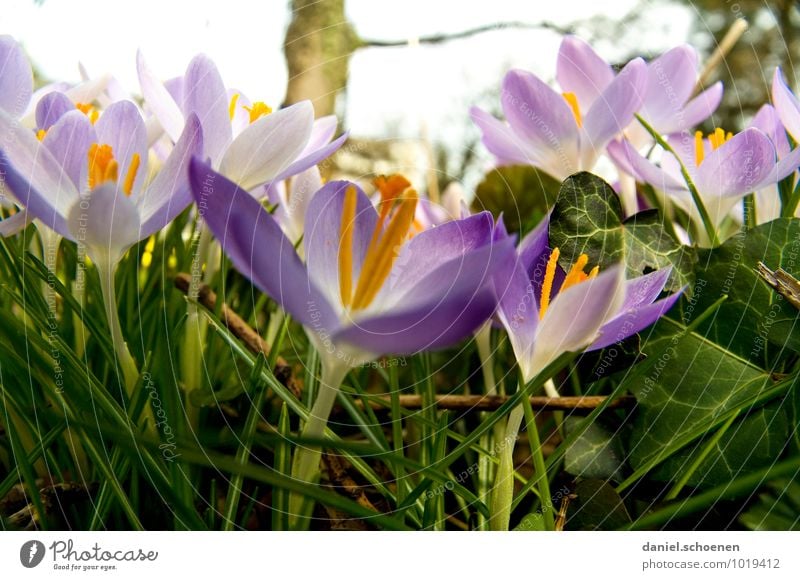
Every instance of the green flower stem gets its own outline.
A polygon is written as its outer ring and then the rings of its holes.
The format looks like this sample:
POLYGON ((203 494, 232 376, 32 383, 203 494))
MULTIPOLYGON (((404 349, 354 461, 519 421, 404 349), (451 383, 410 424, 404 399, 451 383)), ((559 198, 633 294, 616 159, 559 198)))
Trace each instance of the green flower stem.
POLYGON ((679 164, 682 175, 688 187, 694 203, 700 215, 708 239, 712 247, 716 247, 720 244, 716 229, 697 189, 691 177, 681 159, 675 152, 671 145, 650 125, 638 114, 635 116, 645 129, 662 148, 674 155, 679 164))
MULTIPOLYGON (((302 439, 322 439, 335 400, 345 376, 349 370, 349 366, 337 360, 326 360, 323 356, 322 363, 322 374, 316 398, 311 409, 310 414, 301 434, 302 439)), ((292 471, 292 478, 305 483, 316 483, 320 474, 320 468, 321 448, 302 444, 297 449, 293 462, 292 471)), ((291 494, 289 503, 292 528, 308 527, 311 506, 305 497, 297 494, 291 494)))
POLYGON ((102 294, 104 302, 108 324, 110 329, 113 346, 115 350, 128 396, 132 398, 134 388, 138 380, 139 372, 132 356, 124 339, 118 316, 116 294, 114 280, 114 267, 110 262, 106 263, 97 262, 96 267, 100 280, 102 294))
MULTIPOLYGON (((475 334, 475 338, 484 384, 484 391, 487 396, 495 396, 498 392, 494 371, 494 358, 491 346, 491 321, 487 321, 475 334)), ((490 456, 481 453, 478 459, 477 489, 479 498, 485 503, 488 501, 495 475, 495 465, 490 456)), ((482 448, 492 450, 498 442, 502 440, 503 434, 503 427, 498 423, 493 429, 481 437, 480 444, 482 448)), ((481 530, 489 529, 488 521, 484 515, 479 512, 477 514, 476 527, 481 530)), ((481 413, 481 419, 485 418, 486 413, 481 413)))
POLYGON ((536 483, 539 493, 541 504, 540 508, 543 518, 545 530, 551 531, 555 529, 552 501, 552 496, 550 490, 549 481, 538 430, 529 397, 522 397, 523 408, 527 425, 527 432, 534 466, 536 483))

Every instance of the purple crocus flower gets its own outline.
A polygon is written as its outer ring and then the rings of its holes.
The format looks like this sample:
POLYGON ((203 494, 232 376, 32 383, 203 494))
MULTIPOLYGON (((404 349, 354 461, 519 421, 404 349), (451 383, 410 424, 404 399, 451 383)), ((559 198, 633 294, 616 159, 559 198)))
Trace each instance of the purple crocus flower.
POLYGON ((615 76, 608 65, 598 69, 593 62, 586 71, 581 70, 585 64, 573 62, 577 55, 569 56, 578 40, 568 37, 562 45, 559 61, 559 81, 562 85, 563 93, 557 92, 532 73, 520 70, 513 70, 506 74, 502 89, 502 109, 509 124, 501 122, 488 113, 476 107, 471 108, 471 117, 483 133, 483 143, 496 158, 499 164, 530 164, 561 180, 580 170, 592 170, 610 141, 632 122, 635 114, 641 107, 647 81, 647 68, 643 60, 638 58, 631 61, 615 76), (573 67, 565 66, 572 61, 573 67))
MULTIPOLYGON (((449 346, 472 334, 493 312, 497 305, 491 281, 498 265, 513 254, 513 240, 507 238, 494 242, 494 219, 486 212, 426 230, 409 239, 416 205, 416 194, 408 188, 398 198, 394 213, 380 215, 365 194, 355 185, 344 181, 329 182, 310 199, 305 218, 305 263, 272 216, 246 191, 213 170, 211 166, 195 158, 190 166, 190 178, 199 212, 237 269, 304 326, 311 342, 320 354, 322 365, 322 385, 303 433, 308 437, 321 437, 340 385, 347 371, 385 353, 406 354, 449 346)), ((312 481, 318 472, 319 450, 302 448, 295 459, 294 475, 305 481, 312 481)))
MULTIPOLYGON (((599 349, 616 343, 651 325, 675 304, 680 291, 658 301, 671 270, 665 268, 631 280, 625 280, 623 266, 618 264, 602 272, 596 266, 587 273, 588 257, 582 254, 567 273, 558 265, 559 249, 548 247, 548 222, 547 218, 520 242, 517 253, 497 271, 495 285, 500 299, 497 316, 507 332, 525 385, 564 353, 599 349)), ((503 441, 512 443, 502 448, 492 496, 492 528, 498 530, 508 530, 513 496, 513 449, 523 418, 523 406, 516 406, 509 415, 503 441)), ((544 386, 549 396, 559 397, 551 380, 544 386)))
POLYGON ((735 135, 718 129, 706 138, 699 131, 692 135, 687 132, 669 138, 669 145, 678 157, 669 152, 663 152, 659 166, 643 156, 624 140, 619 149, 611 151, 616 163, 639 180, 653 186, 657 191, 665 193, 671 201, 686 212, 698 226, 699 235, 697 242, 704 246, 710 241, 705 238, 701 218, 680 169, 681 164, 686 168, 707 210, 713 226, 717 229, 736 203, 745 195, 762 189, 779 181, 794 172, 800 162, 800 149, 796 149, 777 161, 775 147, 769 137, 758 129, 751 127, 735 135))
MULTIPOLYGON (((296 175, 317 164, 337 150, 347 138, 346 134, 330 142, 336 130, 336 119, 329 116, 314 122, 313 105, 307 100, 274 112, 264 102, 250 102, 242 93, 226 89, 216 65, 206 56, 198 55, 189 64, 184 76, 164 84, 153 75, 140 52, 138 56, 138 70, 141 87, 146 103, 171 139, 175 142, 183 131, 185 121, 192 113, 199 118, 203 128, 204 142, 204 155, 211 160, 213 167, 245 189, 252 191, 262 185, 296 175)), ((256 192, 259 197, 265 194, 262 188, 256 192)))
POLYGON ((7 35, 0 35, 0 110, 14 118, 20 118, 26 110, 31 99, 33 91, 33 76, 31 66, 24 52, 15 39, 7 35))
POLYGON ((671 272, 668 267, 630 280, 625 279, 623 265, 616 265, 600 273, 596 266, 588 271, 588 257, 583 253, 567 273, 558 265, 559 248, 550 249, 548 241, 549 219, 545 219, 521 241, 516 256, 497 271, 496 286, 500 299, 497 316, 507 331, 524 380, 529 381, 563 353, 595 350, 612 345, 651 325, 671 307, 679 297, 680 291, 657 301, 671 272))
POLYGON ((796 143, 800 143, 800 101, 787 85, 780 68, 777 68, 773 76, 772 91, 772 96, 773 104, 782 124, 786 131, 796 143))

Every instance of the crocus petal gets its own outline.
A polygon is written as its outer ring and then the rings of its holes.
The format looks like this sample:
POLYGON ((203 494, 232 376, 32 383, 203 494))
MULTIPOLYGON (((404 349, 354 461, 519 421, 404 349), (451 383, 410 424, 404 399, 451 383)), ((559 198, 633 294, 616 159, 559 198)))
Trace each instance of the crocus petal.
POLYGON ((134 155, 139 155, 139 166, 133 184, 132 194, 136 195, 141 189, 147 174, 148 148, 146 127, 139 111, 135 104, 129 101, 120 101, 111 105, 100 117, 95 126, 98 143, 110 145, 114 156, 119 165, 119 183, 123 184, 129 172, 134 155))
MULTIPOLYGON (((774 181, 779 181, 794 173, 800 166, 800 147, 797 147, 791 151, 778 161, 775 170, 774 179, 768 179, 761 185, 765 186, 772 183, 774 181)), ((760 186, 756 186, 755 189, 760 189, 760 186)))
MULTIPOLYGON (((37 218, 47 227, 66 237, 71 237, 64 216, 56 207, 49 198, 42 195, 40 191, 20 174, 13 165, 11 165, 8 158, 4 152, 0 150, 0 166, 4 171, 2 185, 9 190, 18 201, 25 206, 28 216, 37 218)), ((73 199, 77 198, 76 191, 73 199)))
POLYGON ((611 83, 614 78, 614 73, 609 63, 599 56, 589 44, 577 37, 568 35, 562 41, 558 55, 556 67, 556 79, 563 91, 574 93, 581 107, 587 110, 611 83))
POLYGON ((533 271, 535 267, 540 261, 542 256, 549 257, 550 249, 548 245, 549 235, 549 215, 547 215, 539 224, 521 240, 518 251, 521 261, 527 272, 529 277, 533 279, 533 271))
POLYGON ((303 172, 307 169, 315 166, 329 157, 341 147, 349 137, 349 133, 345 133, 334 141, 318 149, 312 150, 306 154, 308 147, 306 147, 299 157, 279 173, 276 177, 272 178, 275 181, 283 180, 303 172))
POLYGON ((335 115, 329 115, 315 120, 313 124, 311 134, 307 144, 300 156, 305 156, 329 143, 335 135, 338 124, 338 120, 335 115))
POLYGON ((696 84, 697 72, 697 54, 694 48, 686 45, 673 48, 647 64, 647 78, 644 99, 642 103, 641 114, 657 130, 662 133, 673 133, 678 126, 684 125, 682 105, 688 101, 696 84))
POLYGON ((588 140, 586 146, 591 148, 595 154, 599 154, 609 142, 613 138, 629 125, 642 104, 647 76, 647 67, 642 59, 638 58, 628 63, 597 99, 584 117, 584 126, 588 140))
POLYGON ((518 361, 530 361, 539 321, 539 311, 536 293, 522 261, 518 256, 512 256, 501 263, 495 272, 494 283, 495 292, 498 299, 497 317, 507 331, 513 350, 518 361))
POLYGON ((699 192, 723 197, 744 195, 765 185, 765 181, 776 180, 776 157, 775 150, 769 138, 757 129, 748 128, 733 137, 708 155, 697 170, 696 183, 699 192))
POLYGON ((73 108, 59 119, 50 129, 45 136, 42 143, 53 156, 63 169, 66 178, 76 185, 77 189, 83 189, 87 182, 88 164, 87 153, 91 144, 97 140, 94 128, 88 118, 81 112, 73 108))
MULTIPOLYGON (((220 172, 245 189, 252 189, 273 179, 286 169, 302 150, 308 140, 313 122, 313 107, 307 100, 292 106, 267 115, 255 121, 236 138, 224 154, 220 166, 220 172)), ((211 129, 204 124, 204 139, 211 129)))
POLYGON ((9 237, 15 235, 21 231, 31 223, 32 217, 24 209, 7 218, 0 220, 0 237, 9 237))
POLYGON ((688 191, 686 184, 674 178, 672 174, 659 167, 644 157, 625 140, 609 143, 608 152, 611 158, 624 170, 629 171, 640 181, 651 185, 658 190, 670 193, 682 193, 688 191))
POLYGON ((655 322, 671 308, 682 294, 681 290, 657 302, 642 305, 624 312, 610 321, 601 328, 599 338, 588 347, 588 351, 604 348, 620 341, 646 328, 655 322))
POLYGON ((105 90, 112 77, 107 74, 80 83, 64 91, 73 103, 91 103, 97 100, 105 90))
POLYGON ((64 115, 69 112, 76 110, 75 106, 69 98, 63 93, 59 91, 54 91, 43 96, 36 106, 36 124, 37 128, 47 130, 59 120, 64 115))
POLYGON ((539 372, 564 352, 579 352, 597 339, 601 327, 618 313, 624 299, 624 272, 621 265, 615 265, 592 279, 575 285, 560 293, 553 300, 539 325, 529 372, 539 372))
POLYGON ((520 137, 506 124, 477 107, 472 107, 469 114, 482 133, 482 141, 487 150, 495 156, 499 165, 507 165, 516 163, 540 166, 542 161, 535 150, 524 140, 520 137))
POLYGON ((666 267, 632 279, 625 282, 625 299, 621 307, 621 313, 639 306, 650 304, 657 298, 663 289, 672 271, 672 267, 666 267))
POLYGON ((207 57, 203 55, 198 55, 189 64, 184 79, 182 112, 186 118, 193 113, 197 115, 203 128, 205 154, 210 157, 215 166, 219 163, 232 138, 232 131, 229 113, 229 104, 225 87, 218 70, 214 63, 207 57))
POLYGON ((255 285, 281 305, 284 310, 301 323, 320 336, 325 332, 328 337, 339 328, 338 318, 328 301, 309 278, 305 267, 288 239, 275 221, 248 192, 214 171, 205 163, 195 157, 190 163, 190 182, 200 215, 218 240, 238 271, 250 279, 255 285))
POLYGON ((789 88, 784 79, 780 68, 777 68, 773 77, 772 90, 772 97, 774 106, 786 130, 796 142, 800 141, 800 102, 789 88))
POLYGON ((723 91, 723 85, 720 80, 688 102, 683 109, 683 120, 677 119, 678 123, 674 126, 665 125, 659 128, 666 133, 678 132, 698 125, 710 117, 713 112, 717 109, 722 99, 723 91))
POLYGON ((95 188, 87 195, 73 205, 67 215, 67 224, 71 239, 76 240, 85 245, 87 253, 92 260, 112 267, 119 261, 130 246, 139 241, 139 214, 134 204, 127 196, 118 194, 115 184, 107 183, 95 188))
POLYGON ((313 166, 294 177, 290 180, 290 193, 288 199, 277 209, 282 209, 288 223, 284 224, 284 230, 294 243, 304 235, 305 216, 311 200, 324 184, 317 166, 313 166))
MULTIPOLYGON (((23 179, 10 189, 16 196, 18 188, 24 196, 17 199, 24 205, 29 206, 24 201, 30 183, 34 190, 46 195, 47 205, 53 207, 58 214, 65 215, 72 203, 78 196, 78 190, 46 147, 41 144, 31 131, 19 127, 16 121, 0 110, 0 134, 5 136, 0 146, 7 161, 23 179)), ((31 214, 40 217, 32 209, 31 214)))
POLYGON ((506 74, 503 83, 503 111, 513 130, 520 137, 528 141, 537 152, 537 156, 545 163, 544 168, 558 177, 569 175, 577 169, 576 163, 578 158, 579 146, 578 128, 572 111, 564 98, 533 74, 525 71, 513 70, 506 74))
POLYGON ((33 76, 31 67, 21 47, 11 36, 4 35, 0 37, 0 108, 16 119, 20 117, 25 111, 33 91, 33 76))
POLYGON ((140 238, 145 238, 165 227, 193 201, 188 179, 188 166, 193 156, 202 154, 202 133, 199 121, 195 115, 190 115, 185 125, 184 130, 170 155, 150 185, 133 198, 139 209, 141 224, 140 238))
POLYGON ((157 79, 148 66, 140 50, 137 54, 137 68, 141 91, 148 108, 155 116, 169 137, 175 142, 179 139, 184 125, 184 117, 178 104, 164 85, 157 79))
MULTIPOLYGON (((494 220, 490 212, 482 212, 462 220, 454 220, 421 232, 402 247, 381 293, 391 295, 392 302, 402 301, 408 294, 416 291, 415 287, 435 269, 449 262, 490 243, 492 239, 494 220)), ((383 299, 379 296, 376 301, 383 299)))
POLYGON ((764 104, 757 112, 752 121, 750 126, 760 130, 769 137, 776 149, 778 158, 780 159, 787 155, 791 149, 784 127, 774 107, 768 104, 764 104))
POLYGON ((486 246, 447 263, 432 272, 418 284, 416 289, 387 313, 361 318, 335 335, 333 340, 346 342, 371 352, 383 353, 412 354, 423 350, 442 348, 452 345, 471 334, 485 322, 495 309, 496 299, 491 285, 492 275, 499 262, 513 254, 513 241, 509 238, 497 243, 486 246))
POLYGON ((356 208, 354 220, 350 226, 352 230, 352 272, 353 288, 358 277, 377 223, 377 213, 368 198, 360 188, 347 181, 335 181, 327 184, 314 194, 306 210, 304 245, 309 276, 313 282, 326 296, 329 303, 337 306, 337 310, 343 310, 340 292, 339 267, 339 258, 342 222, 342 214, 346 192, 349 187, 356 187, 356 208))

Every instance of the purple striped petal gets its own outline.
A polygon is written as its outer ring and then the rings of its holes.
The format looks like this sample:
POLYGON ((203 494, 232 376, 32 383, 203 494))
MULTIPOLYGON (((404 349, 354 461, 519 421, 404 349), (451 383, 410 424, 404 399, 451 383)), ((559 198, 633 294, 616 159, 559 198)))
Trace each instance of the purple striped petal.
POLYGON ((775 149, 767 136, 757 129, 748 128, 734 136, 707 156, 697 170, 696 185, 700 192, 722 197, 733 197, 746 194, 762 187, 768 183, 777 181, 775 149))
POLYGON ((634 115, 640 108, 644 94, 647 77, 647 67, 642 59, 638 58, 628 63, 598 98, 587 112, 584 118, 584 126, 588 140, 587 146, 591 148, 596 154, 600 153, 611 140, 633 121, 634 115))
POLYGON ((517 163, 541 166, 541 161, 537 153, 526 141, 521 138, 506 124, 477 107, 472 107, 469 114, 482 133, 482 141, 487 150, 495 156, 499 165, 509 165, 517 163))
POLYGON ((69 98, 63 93, 59 91, 53 91, 43 96, 37 104, 35 115, 37 128, 47 130, 57 122, 62 116, 71 111, 75 111, 75 106, 69 98))
POLYGON ((190 163, 190 182, 200 215, 218 240, 236 268, 259 288, 279 303, 286 312, 314 332, 325 333, 329 336, 339 328, 339 321, 331 305, 310 279, 307 271, 290 242, 275 221, 248 192, 212 170, 210 166, 195 157, 190 163))
POLYGON ((683 119, 673 127, 667 126, 659 128, 666 133, 678 132, 689 129, 700 124, 711 116, 713 112, 717 109, 722 99, 723 91, 723 85, 721 81, 718 81, 686 104, 683 109, 683 119))
POLYGON ((202 154, 202 133, 199 121, 195 115, 190 115, 185 125, 184 131, 163 166, 148 187, 135 196, 134 200, 138 207, 142 223, 139 237, 143 239, 164 228, 182 212, 193 200, 188 177, 188 166, 193 156, 202 154))
MULTIPOLYGON (((304 148, 309 138, 313 122, 313 107, 309 101, 304 101, 260 118, 250 125, 236 137, 224 153, 220 166, 220 172, 230 179, 244 188, 249 190, 274 179, 288 168, 304 148)), ((204 138, 210 130, 204 123, 204 138)))
POLYGON ((147 142, 147 132, 144 122, 138 109, 135 104, 129 101, 118 101, 107 108, 95 125, 98 143, 110 145, 115 159, 119 164, 119 180, 120 186, 124 181, 130 168, 134 154, 138 154, 140 164, 133 185, 132 195, 136 195, 140 191, 147 176, 148 147, 147 142))
POLYGON ((772 90, 772 97, 774 106, 786 130, 796 142, 800 141, 800 102, 789 88, 784 79, 780 68, 777 68, 773 77, 772 90))
POLYGON ((779 160, 790 153, 791 148, 783 125, 774 107, 768 104, 764 104, 759 110, 751 122, 750 126, 760 130, 769 137, 776 149, 779 160))
POLYGON ((377 213, 368 198, 358 186, 346 181, 335 181, 327 184, 314 194, 308 206, 305 216, 305 230, 304 243, 309 278, 326 296, 328 301, 339 311, 342 307, 339 276, 339 253, 340 247, 342 214, 346 190, 351 186, 356 187, 357 197, 355 217, 353 225, 353 251, 352 270, 353 288, 358 277, 377 223, 377 213))
POLYGON ((666 267, 632 279, 625 282, 625 299, 621 308, 621 312, 623 312, 643 305, 652 304, 662 291, 672 271, 672 267, 666 267))
POLYGON ((589 44, 577 37, 569 35, 563 38, 558 55, 556 69, 556 79, 563 90, 575 94, 581 107, 585 110, 589 109, 594 102, 612 82, 614 78, 614 73, 609 63, 599 56, 589 44))
MULTIPOLYGON (((659 167, 644 157, 625 140, 609 144, 608 153, 612 159, 625 170, 630 172, 640 181, 652 185, 655 189, 669 193, 683 193, 688 191, 686 184, 676 178, 669 172, 659 167)), ((671 154, 665 153, 665 158, 671 154)))
POLYGON ((232 136, 232 131, 229 113, 229 105, 226 89, 216 66, 206 55, 198 55, 189 64, 184 78, 182 111, 185 118, 193 113, 197 115, 203 128, 205 154, 210 157, 214 165, 218 166, 226 149, 231 142, 232 136))
POLYGON ((502 262, 495 273, 494 282, 495 293, 498 298, 498 306, 496 315, 506 330, 518 361, 528 360, 531 355, 539 322, 539 314, 537 294, 523 263, 519 256, 512 256, 502 262))
POLYGON ((698 60, 696 50, 687 44, 672 49, 647 64, 647 80, 641 114, 658 132, 667 134, 675 132, 677 127, 684 128, 685 124, 683 105, 689 100, 696 84, 698 60))
POLYGON ((25 112, 33 92, 33 76, 31 67, 21 47, 11 36, 4 35, 0 37, 0 108, 14 118, 19 118, 25 112))
POLYGON ((317 165, 337 151, 346 141, 349 137, 349 133, 346 132, 334 141, 317 149, 311 150, 307 146, 297 159, 277 175, 272 181, 279 181, 300 174, 308 169, 317 165))
POLYGON ((496 307, 496 299, 491 285, 492 275, 500 262, 514 253, 511 238, 489 245, 451 261, 436 269, 417 285, 412 300, 400 302, 387 313, 361 319, 336 334, 334 339, 352 344, 370 352, 408 354, 430 349, 438 349, 453 345, 471 334, 487 320, 496 307))
POLYGON ((91 144, 97 141, 96 133, 89 119, 82 112, 73 108, 69 112, 61 117, 48 131, 42 143, 50 152, 63 169, 65 175, 75 186, 79 191, 87 188, 88 161, 87 153, 91 144))
POLYGON ((609 346, 627 338, 653 324, 671 308, 682 294, 683 289, 653 304, 644 304, 624 312, 601 327, 599 338, 591 344, 587 351, 597 350, 609 346))
POLYGON ((514 132, 521 138, 529 142, 545 169, 551 172, 558 171, 558 176, 570 174, 576 170, 579 148, 579 136, 577 124, 572 111, 564 98, 533 74, 525 71, 512 70, 504 77, 502 106, 505 115, 514 132))

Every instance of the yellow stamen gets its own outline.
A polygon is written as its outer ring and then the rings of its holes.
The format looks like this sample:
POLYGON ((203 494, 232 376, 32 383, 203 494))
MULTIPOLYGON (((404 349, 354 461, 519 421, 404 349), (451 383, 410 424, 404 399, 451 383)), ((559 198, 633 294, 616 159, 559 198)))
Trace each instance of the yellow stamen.
POLYGON ((88 183, 90 188, 96 187, 108 181, 116 181, 118 177, 118 163, 114 158, 111 146, 94 143, 90 147, 88 153, 88 183))
POLYGON ((231 121, 234 119, 236 106, 240 96, 238 93, 234 93, 230 100, 229 109, 229 116, 231 121))
POLYGON ((76 108, 85 114, 89 118, 91 123, 95 124, 99 117, 99 112, 91 104, 83 103, 76 103, 76 108))
POLYGON ((399 207, 379 241, 371 243, 364 260, 352 304, 352 308, 356 310, 366 308, 376 296, 389 274, 394 260, 397 256, 399 247, 403 244, 413 221, 417 202, 416 192, 408 189, 403 195, 399 207))
POLYGON ((131 160, 125 179, 123 186, 123 190, 126 195, 130 196, 132 191, 133 186, 140 164, 140 156, 138 153, 134 153, 131 160))
POLYGON ((272 112, 272 108, 267 105, 264 102, 258 101, 253 103, 251 107, 244 107, 249 113, 249 121, 251 124, 263 116, 270 114, 272 112))
POLYGON ((550 302, 550 296, 552 291, 552 287, 556 271, 557 263, 560 255, 560 251, 557 247, 552 250, 548 260, 541 292, 540 309, 539 313, 540 319, 543 319, 550 302))
POLYGON ((704 148, 703 135, 702 131, 696 131, 695 136, 695 154, 696 166, 700 166, 704 159, 704 148))
POLYGON ((371 246, 376 242, 385 221, 394 205, 395 200, 401 196, 412 184, 403 176, 399 174, 393 174, 387 177, 382 175, 375 178, 373 183, 378 189, 381 199, 379 203, 380 213, 370 244, 371 246))
POLYGON ((561 292, 575 285, 588 279, 588 275, 584 273, 584 269, 588 263, 588 256, 585 254, 581 254, 578 259, 573 265, 563 282, 559 291, 561 292))
POLYGON ((338 255, 340 292, 343 305, 348 308, 351 302, 352 294, 353 233, 356 210, 357 194, 354 186, 350 186, 346 189, 342 213, 340 229, 340 242, 338 255))
POLYGON ((44 129, 39 129, 36 134, 36 136, 39 141, 43 141, 46 135, 47 131, 44 129))
POLYGON ((578 127, 582 127, 582 117, 577 97, 573 92, 566 92, 562 94, 564 98, 567 102, 571 109, 578 127))

